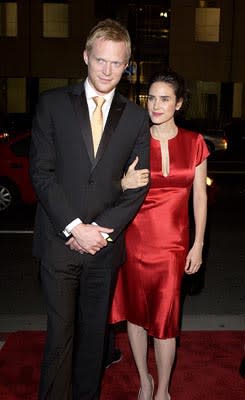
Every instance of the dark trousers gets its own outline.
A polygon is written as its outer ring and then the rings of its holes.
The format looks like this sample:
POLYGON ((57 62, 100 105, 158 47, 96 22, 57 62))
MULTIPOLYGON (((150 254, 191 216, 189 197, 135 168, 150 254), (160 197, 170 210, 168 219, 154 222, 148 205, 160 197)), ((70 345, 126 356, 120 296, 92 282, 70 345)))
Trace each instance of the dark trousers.
POLYGON ((47 336, 42 366, 39 393, 39 400, 93 400, 98 399, 102 367, 106 326, 110 295, 112 278, 115 274, 110 265, 96 262, 97 257, 76 255, 76 262, 57 262, 53 265, 41 265, 41 279, 47 306, 48 321, 47 328, 47 336))

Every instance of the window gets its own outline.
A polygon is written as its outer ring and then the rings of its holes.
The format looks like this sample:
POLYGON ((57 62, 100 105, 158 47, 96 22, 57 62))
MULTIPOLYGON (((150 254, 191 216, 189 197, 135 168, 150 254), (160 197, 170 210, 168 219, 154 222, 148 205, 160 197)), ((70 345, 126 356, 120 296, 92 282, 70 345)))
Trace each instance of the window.
POLYGON ((140 73, 140 83, 143 84, 147 84, 151 78, 152 74, 152 70, 153 71, 156 73, 161 71, 162 67, 162 63, 159 61, 140 61, 139 65, 140 69, 139 71, 140 73))
POLYGON ((1 1, 0 4, 0 36, 9 37, 16 37, 17 35, 17 3, 15 2, 7 2, 1 1))
POLYGON ((195 41, 214 42, 219 42, 220 26, 220 8, 196 7, 195 24, 195 41))
POLYGON ((68 20, 68 16, 69 12, 68 5, 63 2, 57 3, 59 2, 52 3, 44 2, 43 5, 43 37, 48 38, 65 38, 69 37, 68 20))
POLYGON ((29 157, 29 153, 31 142, 31 136, 28 136, 24 138, 20 140, 19 140, 11 145, 11 149, 16 156, 19 157, 29 157))
POLYGON ((195 41, 212 42, 219 42, 220 38, 220 14, 221 0, 196 0, 197 8, 196 6, 195 25, 195 41))
POLYGON ((40 78, 39 81, 39 93, 46 90, 59 87, 67 86, 69 82, 68 79, 64 78, 65 79, 59 78, 40 78))
POLYGON ((196 118, 200 119, 215 120, 218 118, 218 114, 220 109, 221 87, 220 82, 196 81, 191 81, 187 83, 191 93, 190 103, 188 107, 187 114, 188 119, 196 118))

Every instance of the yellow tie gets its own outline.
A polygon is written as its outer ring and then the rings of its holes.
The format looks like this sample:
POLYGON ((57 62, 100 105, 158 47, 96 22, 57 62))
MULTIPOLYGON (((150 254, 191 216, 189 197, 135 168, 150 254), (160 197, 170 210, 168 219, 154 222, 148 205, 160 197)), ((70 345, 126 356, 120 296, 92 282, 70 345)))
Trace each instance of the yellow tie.
POLYGON ((97 97, 93 97, 93 99, 96 105, 96 107, 93 113, 91 120, 91 124, 93 140, 94 150, 94 155, 95 157, 99 146, 99 145, 103 131, 103 118, 102 107, 105 101, 106 100, 102 97, 96 96, 97 97))

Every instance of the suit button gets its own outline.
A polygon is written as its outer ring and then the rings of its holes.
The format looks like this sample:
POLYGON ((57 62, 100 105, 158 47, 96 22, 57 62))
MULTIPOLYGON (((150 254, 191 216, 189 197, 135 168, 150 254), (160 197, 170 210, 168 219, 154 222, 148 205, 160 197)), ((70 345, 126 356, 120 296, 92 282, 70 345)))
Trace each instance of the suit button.
POLYGON ((94 184, 94 180, 91 178, 89 178, 88 183, 90 185, 94 184))

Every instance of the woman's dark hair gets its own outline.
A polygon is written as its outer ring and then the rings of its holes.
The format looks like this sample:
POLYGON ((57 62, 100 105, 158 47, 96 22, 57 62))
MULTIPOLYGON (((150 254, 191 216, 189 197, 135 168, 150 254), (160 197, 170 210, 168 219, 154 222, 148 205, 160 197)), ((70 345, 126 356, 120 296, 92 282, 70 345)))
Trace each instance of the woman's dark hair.
POLYGON ((168 84, 172 86, 173 89, 176 96, 176 100, 179 101, 182 97, 184 105, 187 101, 188 95, 184 78, 180 75, 174 71, 170 70, 166 71, 161 73, 158 73, 154 74, 150 81, 149 86, 148 93, 152 84, 156 82, 163 82, 168 84))

